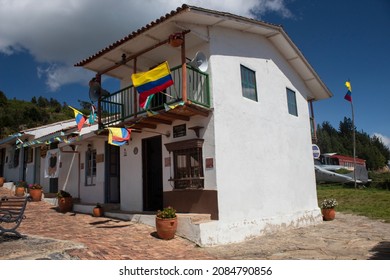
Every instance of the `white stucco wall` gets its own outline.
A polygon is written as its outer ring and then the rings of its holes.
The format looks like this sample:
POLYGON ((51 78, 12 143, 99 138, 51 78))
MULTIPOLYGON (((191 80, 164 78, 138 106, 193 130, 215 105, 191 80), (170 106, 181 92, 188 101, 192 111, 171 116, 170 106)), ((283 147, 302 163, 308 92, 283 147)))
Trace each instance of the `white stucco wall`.
POLYGON ((266 39, 246 33, 228 31, 218 28, 210 30, 211 42, 210 70, 212 75, 212 87, 214 104, 216 164, 219 211, 220 221, 214 230, 219 229, 215 237, 219 242, 231 240, 232 230, 237 232, 236 241, 242 240, 245 236, 256 235, 267 224, 295 223, 300 219, 319 221, 320 214, 317 204, 314 169, 311 150, 311 141, 308 106, 306 101, 307 91, 300 79, 288 64, 266 39), (258 102, 243 97, 241 87, 240 64, 256 72, 258 102), (286 87, 296 92, 298 117, 288 114, 286 87))

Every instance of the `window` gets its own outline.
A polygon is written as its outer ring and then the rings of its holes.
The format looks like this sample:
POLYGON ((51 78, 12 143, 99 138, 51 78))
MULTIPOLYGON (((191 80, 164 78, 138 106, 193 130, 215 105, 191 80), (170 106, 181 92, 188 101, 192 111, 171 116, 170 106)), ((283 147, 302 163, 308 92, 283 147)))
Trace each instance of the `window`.
POLYGON ((13 155, 11 156, 12 160, 10 164, 10 167, 13 168, 17 168, 19 165, 19 161, 20 149, 16 148, 16 145, 13 150, 13 155))
POLYGON ((24 148, 24 159, 25 163, 32 163, 33 161, 33 149, 31 147, 28 147, 24 148))
POLYGON ((286 91, 287 95, 287 99, 288 109, 289 114, 296 116, 298 116, 296 100, 296 96, 295 92, 287 88, 286 91))
POLYGON ((243 96, 254 101, 258 101, 257 97, 256 82, 255 72, 246 67, 242 65, 241 66, 241 76, 242 92, 243 96))
POLYGON ((174 189, 199 189, 204 187, 203 163, 202 152, 203 139, 193 139, 184 141, 165 144, 169 152, 173 152, 173 165, 174 173, 173 171, 174 178, 169 179, 174 182, 174 189))
POLYGON ((96 150, 88 150, 86 153, 86 168, 85 172, 86 176, 86 180, 85 185, 95 185, 96 175, 96 150))

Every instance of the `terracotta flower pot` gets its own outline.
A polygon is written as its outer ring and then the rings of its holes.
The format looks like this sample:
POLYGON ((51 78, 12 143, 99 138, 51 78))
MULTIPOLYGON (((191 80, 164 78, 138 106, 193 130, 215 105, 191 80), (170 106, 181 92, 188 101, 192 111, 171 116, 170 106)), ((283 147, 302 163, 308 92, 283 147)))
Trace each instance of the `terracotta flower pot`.
POLYGON ((15 190, 15 196, 24 196, 25 194, 25 188, 23 187, 16 187, 15 190))
POLYGON ((177 217, 169 219, 163 219, 156 217, 156 229, 158 237, 162 239, 168 240, 174 238, 177 228, 177 217))
POLYGON ((32 201, 41 201, 42 195, 42 189, 31 189, 30 188, 29 193, 32 199, 32 201))
POLYGON ((2 187, 5 181, 5 178, 4 177, 0 177, 0 187, 2 187))
POLYGON ((59 198, 58 199, 58 203, 59 211, 63 213, 65 213, 71 211, 72 211, 73 205, 73 201, 72 197, 61 197, 59 198))
POLYGON ((334 220, 335 216, 336 213, 334 208, 324 208, 320 211, 322 211, 323 219, 323 220, 328 221, 334 220))
POLYGON ((95 217, 99 217, 103 216, 103 214, 104 212, 102 207, 94 207, 93 210, 93 216, 95 217))

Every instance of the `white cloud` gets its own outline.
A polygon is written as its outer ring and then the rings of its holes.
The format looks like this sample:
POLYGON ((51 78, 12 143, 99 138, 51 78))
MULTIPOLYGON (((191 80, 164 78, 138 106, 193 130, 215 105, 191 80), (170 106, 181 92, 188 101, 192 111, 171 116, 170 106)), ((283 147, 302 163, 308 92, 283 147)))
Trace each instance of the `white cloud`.
POLYGON ((385 136, 379 133, 374 133, 373 135, 379 138, 383 143, 385 145, 390 149, 390 137, 385 136))
POLYGON ((249 17, 261 16, 268 12, 276 13, 283 17, 291 17, 291 13, 287 8, 283 0, 222 0, 218 1, 202 0, 118 0, 114 2, 103 0, 42 0, 38 2, 33 0, 0 0, 0 52, 9 55, 23 51, 29 52, 38 63, 50 64, 50 66, 38 70, 42 78, 45 78, 50 89, 54 90, 66 83, 80 82, 76 69, 70 70, 75 63, 95 53, 113 42, 120 39, 135 30, 175 9, 185 3, 206 8, 213 9, 249 17))
POLYGON ((50 64, 44 67, 40 65, 37 69, 37 76, 41 79, 45 79, 48 89, 53 92, 58 90, 61 86, 72 83, 78 83, 85 84, 85 81, 88 81, 94 74, 81 68, 76 68, 72 66, 54 64, 50 64))

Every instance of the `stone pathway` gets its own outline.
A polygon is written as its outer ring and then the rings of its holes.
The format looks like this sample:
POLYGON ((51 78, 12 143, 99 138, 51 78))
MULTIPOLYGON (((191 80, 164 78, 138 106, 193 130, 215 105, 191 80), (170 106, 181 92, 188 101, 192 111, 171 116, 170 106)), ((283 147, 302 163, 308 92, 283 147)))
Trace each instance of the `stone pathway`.
MULTIPOLYGON (((51 205, 45 202, 29 202, 25 212, 26 218, 19 228, 19 232, 28 237, 19 240, 9 236, 0 237, 0 259, 70 259, 93 260, 160 260, 172 260, 176 259, 189 260, 238 259, 268 259, 272 260, 287 259, 341 259, 345 260, 354 259, 390 259, 390 224, 372 220, 359 216, 337 213, 335 220, 304 228, 295 229, 255 238, 244 242, 208 248, 201 248, 189 241, 177 236, 172 240, 167 241, 156 238, 155 228, 145 225, 103 217, 94 217, 90 215, 69 212, 65 214, 60 213, 51 205)), ((0 188, 0 196, 11 194, 8 189, 0 188)))

